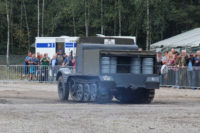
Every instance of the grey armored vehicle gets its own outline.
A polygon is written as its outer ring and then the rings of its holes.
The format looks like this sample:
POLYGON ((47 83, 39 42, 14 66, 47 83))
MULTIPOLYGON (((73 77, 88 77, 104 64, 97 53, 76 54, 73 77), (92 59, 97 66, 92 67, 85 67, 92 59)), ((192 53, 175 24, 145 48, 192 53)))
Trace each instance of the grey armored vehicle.
POLYGON ((155 93, 155 89, 159 89, 159 76, 156 69, 156 53, 149 51, 138 51, 138 46, 133 44, 130 40, 126 41, 122 39, 115 39, 115 44, 104 44, 102 40, 106 38, 98 38, 99 41, 97 43, 93 41, 95 39, 85 39, 87 38, 81 40, 77 46, 76 55, 76 67, 74 71, 70 68, 61 68, 57 74, 56 79, 58 83, 58 93, 60 100, 68 100, 69 94, 73 100, 79 102, 106 102, 111 101, 113 97, 123 103, 151 103, 154 97, 155 93))

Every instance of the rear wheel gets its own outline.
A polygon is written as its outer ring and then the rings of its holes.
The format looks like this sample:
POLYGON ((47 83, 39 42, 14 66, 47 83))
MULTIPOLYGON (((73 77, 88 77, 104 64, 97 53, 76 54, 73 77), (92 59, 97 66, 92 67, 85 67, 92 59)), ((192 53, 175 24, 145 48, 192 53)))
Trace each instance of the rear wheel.
POLYGON ((94 84, 90 84, 90 94, 91 96, 90 100, 91 102, 95 102, 96 101, 98 88, 97 84, 93 83, 94 84))
POLYGON ((69 86, 68 88, 67 83, 66 85, 62 76, 61 75, 58 79, 58 95, 60 100, 63 101, 68 100, 69 92, 69 86))
POLYGON ((155 94, 155 90, 151 89, 144 89, 130 90, 130 89, 128 90, 123 89, 119 90, 119 93, 115 96, 117 100, 118 99, 120 102, 125 103, 129 103, 144 104, 148 104, 152 102, 155 94))
POLYGON ((94 80, 88 80, 80 78, 74 77, 70 78, 69 77, 68 82, 70 95, 72 99, 73 100, 79 102, 98 102, 102 103, 109 102, 112 100, 112 96, 110 90, 106 88, 103 88, 99 89, 99 87, 98 83, 94 80))
POLYGON ((75 79, 71 79, 69 80, 70 92, 71 98, 75 101, 81 102, 83 100, 84 92, 84 88, 83 84, 79 83, 78 82, 77 84, 75 79))
POLYGON ((90 101, 91 94, 90 89, 90 85, 89 84, 85 84, 84 87, 84 92, 83 101, 86 102, 90 101))

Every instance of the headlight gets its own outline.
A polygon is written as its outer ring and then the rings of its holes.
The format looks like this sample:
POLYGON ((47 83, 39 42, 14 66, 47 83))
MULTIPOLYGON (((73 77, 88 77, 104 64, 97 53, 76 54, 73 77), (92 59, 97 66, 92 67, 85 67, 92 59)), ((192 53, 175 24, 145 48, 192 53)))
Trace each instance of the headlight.
POLYGON ((147 77, 146 82, 159 82, 160 81, 159 77, 147 77))
POLYGON ((101 76, 101 80, 108 81, 112 81, 114 79, 110 76, 104 75, 106 76, 101 76))

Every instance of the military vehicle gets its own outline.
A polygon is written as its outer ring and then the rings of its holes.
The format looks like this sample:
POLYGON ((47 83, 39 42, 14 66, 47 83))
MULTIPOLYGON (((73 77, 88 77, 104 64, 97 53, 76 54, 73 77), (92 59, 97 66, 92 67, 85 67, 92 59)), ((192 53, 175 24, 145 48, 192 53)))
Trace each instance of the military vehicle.
POLYGON ((155 93, 155 89, 159 89, 159 76, 156 69, 156 53, 149 51, 138 51, 138 46, 131 39, 115 38, 112 40, 114 38, 87 38, 80 39, 77 45, 76 54, 76 66, 75 71, 68 67, 62 68, 58 71, 56 79, 58 84, 58 95, 61 101, 68 100, 70 94, 72 100, 79 102, 107 102, 111 101, 114 97, 118 100, 123 103, 151 103, 154 97, 155 93), (105 39, 109 39, 105 42, 113 42, 115 43, 104 44, 105 39))

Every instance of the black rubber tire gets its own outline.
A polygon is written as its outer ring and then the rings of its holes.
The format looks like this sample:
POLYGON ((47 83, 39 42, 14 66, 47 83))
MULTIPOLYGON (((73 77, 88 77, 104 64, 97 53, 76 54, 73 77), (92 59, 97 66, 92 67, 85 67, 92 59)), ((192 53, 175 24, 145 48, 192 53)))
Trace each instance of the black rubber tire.
POLYGON ((69 94, 69 89, 68 85, 64 82, 64 80, 62 76, 61 75, 58 79, 58 83, 57 81, 58 87, 58 94, 59 98, 61 101, 65 101, 68 100, 69 94))
POLYGON ((76 96, 74 100, 78 102, 83 102, 84 92, 84 85, 82 84, 78 84, 77 87, 78 87, 76 91, 76 96), (78 95, 78 96, 77 97, 77 95, 78 95))
POLYGON ((91 102, 95 102, 96 101, 98 88, 96 84, 94 83, 92 84, 90 84, 90 90, 91 94, 90 97, 91 95, 90 100, 91 102))
POLYGON ((122 103, 126 103, 141 104, 148 104, 152 102, 154 98, 155 92, 155 90, 151 89, 145 89, 129 90, 121 89, 117 95, 115 95, 115 98, 121 102, 122 103))
POLYGON ((88 84, 84 84, 84 90, 83 101, 85 102, 89 102, 91 97, 91 91, 90 93, 91 88, 90 90, 90 85, 88 84))

